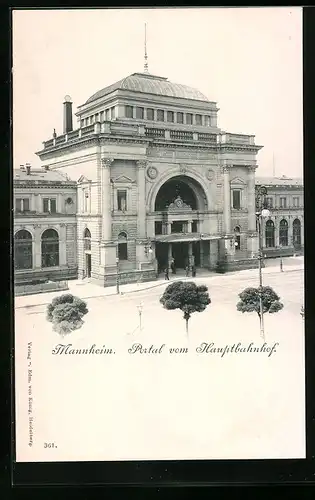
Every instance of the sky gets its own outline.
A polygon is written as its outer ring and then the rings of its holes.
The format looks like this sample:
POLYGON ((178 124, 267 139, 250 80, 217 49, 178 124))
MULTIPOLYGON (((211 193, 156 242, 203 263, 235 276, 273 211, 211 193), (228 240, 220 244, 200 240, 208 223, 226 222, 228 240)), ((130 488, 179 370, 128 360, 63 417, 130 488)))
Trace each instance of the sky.
POLYGON ((13 167, 29 162, 37 168, 42 165, 35 152, 42 149, 42 142, 51 138, 54 127, 58 135, 62 133, 63 99, 68 94, 73 99, 73 111, 97 91, 135 72, 143 72, 144 58, 144 23, 147 23, 147 43, 149 72, 198 89, 211 100, 219 104, 218 126, 229 133, 255 134, 257 144, 264 146, 257 158, 259 167, 256 172, 257 176, 282 175, 299 178, 303 172, 302 26, 302 11, 301 7, 262 8, 133 9, 15 10, 13 16, 13 167))

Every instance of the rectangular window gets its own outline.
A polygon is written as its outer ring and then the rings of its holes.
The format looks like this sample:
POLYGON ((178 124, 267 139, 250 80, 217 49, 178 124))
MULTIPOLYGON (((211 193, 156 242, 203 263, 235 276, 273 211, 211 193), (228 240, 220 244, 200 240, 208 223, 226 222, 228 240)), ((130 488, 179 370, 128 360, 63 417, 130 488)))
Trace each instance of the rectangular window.
POLYGON ((174 122, 174 113, 171 111, 167 111, 167 121, 170 122, 174 122))
POLYGON ((106 121, 109 121, 110 119, 110 109, 108 109, 105 111, 106 117, 106 121))
POLYGON ((232 191, 232 205, 233 209, 240 209, 241 207, 241 191, 236 189, 232 191))
POLYGON ((103 110, 100 114, 100 121, 103 122, 104 121, 104 117, 105 113, 103 110))
POLYGON ((115 107, 112 107, 110 110, 111 115, 111 119, 114 119, 115 117, 115 107))
POLYGON ((177 115, 177 123, 183 124, 184 118, 184 114, 182 112, 178 112, 177 115))
POLYGON ((299 197, 293 197, 293 206, 297 208, 298 206, 299 208, 299 197))
POLYGON ((280 197, 280 207, 282 208, 286 208, 287 204, 287 202, 286 197, 280 197))
POLYGON ((196 125, 202 125, 202 115, 198 114, 196 114, 196 125))
POLYGON ((156 221, 155 224, 155 235, 162 235, 162 222, 158 221, 156 221))
POLYGON ((192 222, 192 232, 194 233, 198 232, 198 220, 197 222, 196 220, 192 222))
POLYGON ((123 212, 127 210, 127 191, 125 190, 117 190, 117 203, 118 211, 123 211, 123 212))
POLYGON ((98 112, 95 116, 95 122, 99 122, 99 115, 98 112))
POLYGON ((192 125, 193 121, 193 115, 189 113, 187 113, 186 116, 186 124, 191 125, 192 125))
POLYGON ((94 124, 95 120, 95 116, 93 115, 91 118, 91 124, 94 124))
POLYGON ((84 126, 84 122, 83 118, 80 122, 80 127, 83 128, 84 126))
POLYGON ((16 211, 19 212, 25 212, 30 210, 30 202, 28 198, 22 198, 24 199, 19 198, 15 200, 16 211))
POLYGON ((139 119, 144 119, 144 108, 142 107, 136 107, 136 118, 139 119))
POLYGON ((157 110, 157 121, 164 121, 164 110, 157 110))
POLYGON ((56 199, 52 198, 44 198, 43 201, 43 212, 48 213, 56 213, 56 199))
POLYGON ((273 208, 273 198, 271 197, 266 197, 266 208, 273 208))
POLYGON ((154 120, 154 110, 152 108, 148 108, 147 111, 147 119, 150 120, 154 120))
POLYGON ((133 107, 131 106, 125 106, 125 117, 128 118, 133 118, 133 107))
POLYGON ((204 125, 207 126, 211 126, 211 117, 208 115, 207 114, 204 118, 204 125))

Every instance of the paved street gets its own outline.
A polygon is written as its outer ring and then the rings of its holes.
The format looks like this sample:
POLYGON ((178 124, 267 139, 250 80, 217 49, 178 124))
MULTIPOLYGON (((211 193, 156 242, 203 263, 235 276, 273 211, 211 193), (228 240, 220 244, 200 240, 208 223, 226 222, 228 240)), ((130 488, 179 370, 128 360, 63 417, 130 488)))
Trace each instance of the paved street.
POLYGON ((27 391, 22 389, 26 383, 28 342, 32 342, 34 413, 37 423, 36 436, 32 453, 42 459, 42 440, 59 440, 59 446, 53 453, 44 455, 46 460, 81 460, 175 459, 179 456, 188 458, 298 458, 304 455, 304 333, 300 310, 303 299, 303 271, 298 269, 279 272, 278 268, 264 273, 264 284, 272 286, 280 296, 285 308, 279 314, 265 314, 265 344, 259 333, 259 321, 256 314, 242 314, 235 309, 239 293, 248 286, 257 286, 257 270, 198 278, 195 282, 207 284, 212 302, 204 312, 192 314, 187 338, 181 311, 165 311, 158 300, 168 284, 122 295, 102 296, 86 299, 89 311, 82 328, 63 338, 55 333, 45 318, 45 305, 16 309, 16 371, 17 389, 21 387, 17 410, 25 413, 27 391), (202 344, 222 347, 236 345, 276 348, 271 357, 264 351, 233 354, 198 354, 197 348, 202 344), (51 355, 57 343, 70 344, 77 350, 95 346, 112 350, 112 355, 51 355), (162 349, 161 353, 129 353, 135 343, 146 349, 162 349), (74 418, 81 431, 80 439, 72 432, 74 418), (141 332, 137 306, 141 303, 143 307, 141 332))

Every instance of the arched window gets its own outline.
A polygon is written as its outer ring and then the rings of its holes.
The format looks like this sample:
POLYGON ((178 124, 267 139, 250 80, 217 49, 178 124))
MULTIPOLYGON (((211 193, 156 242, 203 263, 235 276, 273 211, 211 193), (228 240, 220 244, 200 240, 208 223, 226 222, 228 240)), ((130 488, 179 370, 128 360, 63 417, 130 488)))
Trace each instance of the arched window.
POLYGON ((274 247, 275 245, 275 231, 274 224, 272 220, 268 220, 266 223, 265 230, 265 234, 266 246, 267 248, 274 247))
POLYGON ((237 226, 234 228, 235 246, 235 250, 237 251, 241 249, 241 245, 240 228, 241 227, 237 226))
POLYGON ((283 218, 280 222, 279 229, 279 242, 280 246, 288 246, 288 222, 284 219, 283 218))
POLYGON ((59 266, 59 237, 57 231, 53 229, 46 229, 42 235, 41 249, 42 259, 42 268, 50 267, 54 267, 59 266))
POLYGON ((84 232, 84 251, 90 251, 91 249, 91 234, 88 228, 86 228, 84 232))
POLYGON ((119 260, 128 260, 127 241, 127 235, 125 232, 121 232, 118 237, 118 256, 119 260))
POLYGON ((32 269, 33 265, 32 252, 32 236, 30 232, 26 230, 20 230, 15 234, 14 239, 14 265, 15 269, 32 269))
POLYGON ((298 247, 299 246, 301 245, 301 223, 299 219, 295 219, 293 222, 293 245, 298 247))

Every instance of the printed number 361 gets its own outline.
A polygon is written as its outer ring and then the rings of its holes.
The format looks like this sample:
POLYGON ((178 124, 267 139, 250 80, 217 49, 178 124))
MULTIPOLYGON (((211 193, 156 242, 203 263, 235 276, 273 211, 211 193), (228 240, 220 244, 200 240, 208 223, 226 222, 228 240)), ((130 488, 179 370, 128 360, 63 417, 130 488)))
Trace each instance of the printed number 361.
POLYGON ((57 448, 56 444, 54 443, 44 443, 44 448, 57 448))

